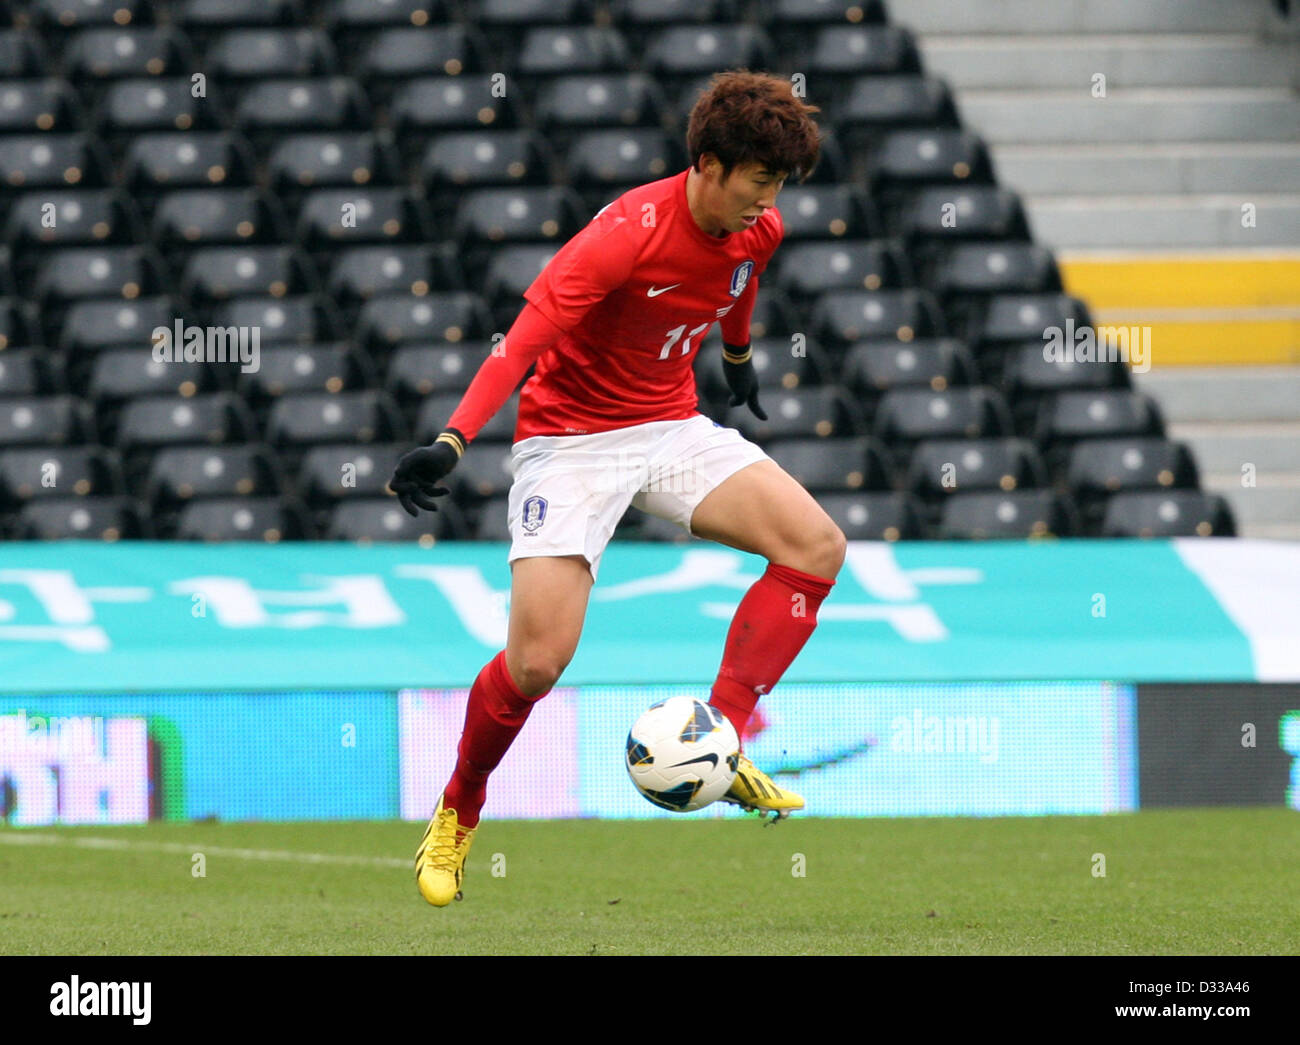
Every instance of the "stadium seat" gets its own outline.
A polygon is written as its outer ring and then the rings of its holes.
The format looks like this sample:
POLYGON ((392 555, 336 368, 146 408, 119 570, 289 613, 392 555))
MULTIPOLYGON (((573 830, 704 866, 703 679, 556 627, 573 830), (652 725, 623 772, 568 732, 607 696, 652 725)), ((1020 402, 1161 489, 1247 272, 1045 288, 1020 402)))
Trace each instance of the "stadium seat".
POLYGON ((209 83, 204 96, 196 97, 190 77, 179 76, 166 78, 128 79, 113 82, 106 90, 96 115, 95 124, 109 140, 122 144, 139 134, 149 132, 167 132, 217 129, 224 121, 224 108, 215 86, 209 83))
POLYGON ((385 444, 335 444, 311 447, 302 457, 297 476, 297 490, 310 508, 329 508, 343 499, 391 497, 386 485, 399 459, 410 447, 404 443, 385 444))
MULTIPOLYGON (((822 384, 835 375, 829 360, 818 344, 799 334, 800 340, 774 337, 762 337, 751 341, 751 357, 762 394, 759 401, 765 400, 767 391, 789 390, 822 384)), ((725 380, 720 336, 710 338, 696 355, 695 369, 702 391, 710 399, 724 402, 732 396, 725 380)))
POLYGON ((0 447, 46 445, 80 444, 93 439, 95 433, 91 411, 83 400, 69 395, 48 396, 18 396, 0 400, 0 447))
POLYGON ((629 49, 621 33, 613 27, 569 24, 561 26, 534 27, 526 31, 516 53, 515 72, 523 83, 535 82, 540 77, 621 71, 629 66, 629 49))
POLYGON ((1050 490, 1021 490, 1023 491, 955 493, 944 502, 937 535, 942 539, 1016 539, 1073 536, 1078 530, 1075 512, 1069 499, 1050 490))
POLYGON ((163 447, 152 458, 145 487, 147 502, 156 513, 174 512, 187 503, 204 499, 244 497, 272 497, 281 493, 283 481, 273 458, 266 447, 258 444, 163 447))
POLYGON ((290 499, 277 497, 250 497, 207 498, 189 503, 181 511, 176 525, 175 538, 181 540, 212 542, 243 541, 259 541, 274 543, 283 540, 295 540, 313 536, 301 509, 290 499))
POLYGON ((115 0, 110 5, 99 0, 35 0, 30 6, 31 19, 44 30, 51 33, 87 26, 131 25, 151 21, 151 8, 142 0, 115 0))
POLYGON ((170 188, 242 186, 251 184, 254 159, 250 144, 240 136, 225 132, 196 132, 177 134, 166 133, 138 135, 132 138, 126 149, 123 179, 126 187, 147 200, 157 191, 170 188))
POLYGON ((332 133, 289 135, 274 144, 267 160, 267 171, 271 186, 286 201, 300 201, 302 194, 313 188, 390 185, 397 179, 398 159, 392 147, 373 133, 336 132, 332 133))
POLYGON ((365 130, 371 125, 371 113, 367 98, 355 80, 347 77, 306 77, 280 80, 265 79, 254 82, 242 96, 235 111, 234 120, 242 132, 268 140, 277 133, 294 132, 365 130))
POLYGON ((437 513, 421 512, 418 518, 410 517, 392 496, 382 498, 360 498, 341 502, 332 512, 323 535, 325 539, 352 541, 366 546, 375 542, 395 541, 415 543, 422 547, 430 547, 439 540, 463 537, 466 530, 457 505, 447 503, 451 498, 441 498, 437 513))
POLYGON ((962 186, 993 183, 992 163, 987 147, 978 136, 968 131, 952 129, 909 130, 891 131, 872 147, 868 159, 868 179, 871 191, 889 209, 906 194, 921 186, 942 183, 962 186))
POLYGON ((1148 490, 1196 489, 1199 483, 1198 471, 1190 450, 1184 444, 1156 438, 1090 439, 1078 443, 1071 449, 1067 471, 1067 484, 1079 504, 1086 525, 1090 527, 1101 522, 1108 499, 1114 494, 1148 490))
POLYGON ((170 296, 158 295, 127 300, 113 299, 94 299, 77 301, 66 310, 58 344, 69 353, 69 377, 84 376, 88 371, 78 370, 79 362, 100 350, 113 347, 153 348, 152 334, 159 327, 171 330, 180 311, 180 304, 170 296))
POLYGON ((392 26, 375 33, 366 46, 356 73, 366 81, 372 99, 387 101, 403 79, 439 74, 452 77, 479 72, 485 67, 484 46, 478 34, 466 26, 456 24, 415 27, 409 24, 402 26, 392 26))
POLYGON ((959 186, 927 187, 908 193, 901 198, 898 206, 887 219, 893 233, 907 239, 913 246, 920 240, 946 241, 975 239, 1028 241, 1031 235, 1019 196, 1009 190, 990 185, 963 185, 959 186))
POLYGON ((913 36, 908 30, 897 26, 833 24, 816 28, 810 51, 804 64, 815 83, 829 82, 840 88, 850 78, 920 72, 920 59, 913 36))
POLYGON ((0 105, 0 134, 45 132, 67 133, 81 122, 80 104, 76 93, 66 81, 54 78, 36 80, 4 80, 3 105, 0 105))
POLYGON ((333 394, 316 393, 284 395, 273 402, 265 429, 267 441, 274 447, 305 449, 310 446, 333 443, 392 443, 404 439, 406 431, 405 423, 395 403, 387 393, 372 390, 333 394))
POLYGON ((341 336, 340 321, 329 300, 313 293, 293 296, 275 297, 250 296, 231 299, 213 310, 211 322, 215 326, 241 328, 250 332, 257 330, 261 349, 278 344, 310 344, 336 341, 341 336))
POLYGON ((210 43, 205 52, 206 65, 210 73, 221 81, 249 81, 269 76, 298 78, 333 75, 337 71, 338 63, 333 43, 324 31, 304 28, 241 28, 225 31, 210 43))
POLYGON ((850 185, 796 185, 785 188, 778 198, 778 206, 784 225, 786 241, 793 242, 811 239, 842 239, 851 240, 878 234, 868 203, 860 191, 850 185))
POLYGON ((906 128, 955 128, 959 125, 955 104, 946 83, 940 79, 916 75, 860 77, 854 80, 848 94, 837 106, 837 127, 845 147, 853 151, 872 144, 888 131, 906 128))
POLYGON ((173 396, 188 397, 217 390, 218 385, 214 364, 198 361, 163 362, 155 359, 152 352, 140 346, 105 349, 95 354, 85 394, 96 407, 102 430, 111 430, 111 425, 105 425, 106 412, 129 400, 145 396, 173 396))
POLYGON ((182 0, 174 6, 173 19, 191 34, 199 34, 234 28, 303 24, 303 11, 299 0, 182 0))
POLYGON ((1162 436, 1164 429, 1162 416, 1154 400, 1143 394, 1124 389, 1103 389, 1099 390, 1061 392, 1041 401, 1034 438, 1040 445, 1070 443, 1082 439, 1151 436, 1162 436))
POLYGON ((717 23, 708 25, 678 25, 655 31, 649 36, 642 57, 645 68, 656 76, 661 83, 678 85, 687 78, 709 75, 719 70, 740 68, 759 69, 770 65, 774 54, 771 42, 761 28, 751 24, 736 24, 717 23))
MULTIPOLYGON (((797 242, 784 244, 774 258, 771 271, 775 273, 775 284, 791 296, 805 301, 829 290, 867 290, 896 289, 909 284, 911 277, 906 258, 891 240, 850 239, 836 242, 797 242)), ((777 197, 784 217, 784 197, 777 197)))
POLYGON ((875 411, 874 436, 890 444, 909 444, 928 439, 971 439, 1010 435, 1012 428, 1007 404, 999 392, 986 386, 972 386, 935 391, 927 389, 897 388, 883 394, 875 411))
POLYGON ((489 500, 507 494, 513 478, 510 469, 512 454, 512 444, 507 441, 486 441, 481 438, 475 438, 472 452, 467 452, 448 481, 453 485, 457 502, 463 504, 489 500))
POLYGON ((534 116, 539 129, 549 135, 584 128, 658 126, 666 106, 665 96, 656 81, 643 73, 626 74, 593 74, 558 77, 539 90, 534 116))
POLYGON ((685 23, 700 23, 723 22, 735 20, 735 0, 612 0, 610 8, 614 23, 625 26, 629 31, 643 32, 652 27, 685 23))
POLYGON ((1045 465, 1033 444, 1017 437, 955 440, 926 440, 916 444, 908 465, 906 487, 923 501, 936 504, 960 493, 1022 490, 1044 487, 1049 477, 1045 465))
POLYGON ((596 190, 595 195, 588 195, 589 203, 612 195, 608 190, 612 186, 639 184, 666 177, 685 167, 685 161, 670 139, 661 130, 646 128, 590 131, 576 138, 568 152, 566 160, 569 180, 579 189, 596 190))
POLYGON ((1230 537, 1236 535, 1235 521, 1226 501, 1222 496, 1194 490, 1176 490, 1167 492, 1140 492, 1116 493, 1107 503, 1101 534, 1105 537, 1181 537, 1204 536, 1230 537))
POLYGON ((180 279, 180 295, 200 307, 242 296, 282 297, 307 293, 318 289, 311 259, 295 248, 276 245, 240 246, 203 248, 193 252, 186 263, 180 279))
POLYGON ((329 275, 326 289, 329 297, 346 311, 376 297, 393 294, 424 296, 434 290, 454 289, 457 282, 455 268, 437 248, 424 245, 353 246, 338 252, 329 275))
POLYGON ((261 351, 258 370, 239 374, 239 388, 252 405, 260 406, 283 395, 309 392, 330 394, 357 391, 374 385, 375 377, 370 359, 346 343, 335 345, 305 345, 286 347, 271 347, 261 351))
POLYGON ((102 142, 85 134, 70 133, 33 136, 15 134, 0 136, 0 174, 3 178, 3 189, 10 193, 17 191, 66 188, 92 188, 104 185, 111 165, 107 152, 102 142))
POLYGON ((50 68, 50 61, 40 36, 25 29, 0 28, 0 74, 9 79, 40 76, 50 68))
POLYGON ((775 438, 811 438, 828 439, 832 437, 858 435, 866 427, 856 405, 837 385, 770 391, 761 401, 769 420, 763 421, 749 411, 746 405, 730 408, 727 414, 727 425, 738 429, 750 439, 761 443, 775 438))
POLYGON ((850 346, 844 355, 840 378, 846 388, 862 400, 870 400, 894 388, 923 387, 938 391, 975 382, 978 372, 972 356, 963 342, 949 338, 922 338, 906 342, 893 339, 857 342, 850 346))
POLYGON ((1071 322, 1077 330, 1091 322, 1083 301, 1057 293, 990 295, 970 318, 967 336, 977 347, 979 353, 994 345, 1043 339, 1053 327, 1064 331, 1071 322))
POLYGON ((151 248, 132 246, 108 246, 52 250, 44 253, 34 281, 34 296, 44 307, 46 320, 51 328, 59 321, 57 306, 82 298, 116 298, 129 300, 158 292, 164 284, 163 268, 160 260, 151 248))
POLYGON ((11 206, 5 226, 4 239, 18 254, 54 247, 128 243, 136 239, 140 231, 138 217, 129 201, 110 190, 87 190, 29 193, 18 197, 11 206))
POLYGON ((401 404, 412 403, 434 394, 446 392, 463 393, 491 350, 491 344, 484 342, 470 342, 451 345, 404 344, 396 348, 391 356, 387 371, 386 386, 401 404))
POLYGON ((867 437, 841 437, 826 439, 775 439, 764 446, 765 452, 784 470, 811 492, 850 492, 868 490, 888 490, 891 482, 892 466, 888 453, 881 444, 867 437))
POLYGON ((131 78, 176 76, 193 65, 193 57, 184 35, 169 27, 115 27, 109 28, 88 28, 77 33, 69 40, 63 56, 65 74, 74 82, 103 81, 131 78))
POLYGON ((308 249, 323 255, 321 260, 328 263, 340 246, 420 242, 428 239, 429 222, 427 205, 406 190, 398 188, 355 188, 351 189, 318 189, 307 194, 298 213, 296 239, 308 249))
POLYGON ((276 200, 260 190, 233 188, 179 190, 166 194, 159 200, 152 219, 151 240, 169 257, 181 263, 196 249, 220 245, 259 244, 283 241, 286 221, 276 200))
POLYGON ((484 294, 492 312, 494 328, 498 331, 507 331, 524 305, 523 294, 558 250, 557 246, 524 244, 499 248, 491 253, 483 279, 484 294))
POLYGON ((830 291, 818 297, 810 312, 810 325, 813 336, 832 346, 844 347, 852 342, 877 338, 893 338, 903 341, 945 333, 942 315, 933 296, 926 290, 909 288, 896 290, 866 291, 830 291))
POLYGON ((531 130, 484 130, 437 135, 430 143, 421 161, 420 170, 423 183, 441 214, 449 213, 465 190, 486 187, 545 184, 549 176, 550 148, 542 137, 531 130))
POLYGON ((508 81, 494 81, 490 76, 476 75, 427 77, 407 81, 395 91, 389 109, 389 116, 397 139, 408 156, 419 156, 430 135, 447 131, 511 127, 515 121, 513 103, 508 81))
POLYGON ((0 399, 15 396, 37 396, 64 391, 65 385, 62 369, 63 360, 59 355, 42 348, 20 348, 5 351, 0 357, 0 399))
POLYGON ((850 540, 880 540, 891 541, 920 539, 926 535, 918 504, 910 495, 896 492, 868 492, 864 493, 821 493, 815 499, 850 540))
POLYGON ((114 441, 127 460, 128 471, 132 469, 148 451, 172 446, 202 444, 218 445, 246 441, 254 435, 252 416, 243 400, 229 393, 220 392, 204 395, 186 396, 152 396, 129 401, 122 408, 114 441))
POLYGON ((440 291, 421 296, 401 295, 377 296, 367 301, 361 308, 354 331, 355 341, 372 352, 384 355, 401 343, 416 341, 457 343, 464 340, 489 338, 491 332, 491 319, 485 302, 478 295, 460 291, 440 291))
POLYGON ((432 27, 447 20, 449 15, 447 0, 385 0, 381 4, 371 0, 332 0, 325 15, 332 31, 361 30, 374 30, 399 26, 432 27))
MULTIPOLYGON (((413 435, 415 442, 421 445, 429 444, 444 430, 461 400, 461 393, 434 393, 421 401, 417 409, 413 435)), ((508 442, 513 441, 518 410, 518 393, 515 393, 488 422, 474 439, 474 443, 508 442)))
POLYGON ((0 503, 19 505, 36 499, 123 495, 125 491, 119 462, 116 455, 97 446, 81 447, 48 446, 35 448, 0 450, 0 503))
POLYGON ((581 227, 583 210, 580 202, 571 189, 547 188, 480 189, 465 194, 456 215, 455 238, 463 242, 501 243, 506 242, 551 242, 561 245, 581 227))
POLYGON ((124 539, 138 539, 153 536, 137 505, 127 497, 52 498, 29 501, 20 511, 12 534, 18 540, 94 540, 108 542, 124 539))

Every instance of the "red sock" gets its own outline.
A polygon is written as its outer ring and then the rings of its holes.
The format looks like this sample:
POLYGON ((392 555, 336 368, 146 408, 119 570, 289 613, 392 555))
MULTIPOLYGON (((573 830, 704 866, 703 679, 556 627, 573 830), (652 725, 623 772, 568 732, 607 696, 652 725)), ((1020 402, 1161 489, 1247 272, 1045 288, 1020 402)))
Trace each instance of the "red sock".
POLYGON ((452 777, 444 792, 444 807, 456 810, 460 827, 476 828, 485 799, 487 778, 498 765, 523 725, 539 697, 532 699, 521 692, 507 671, 504 648, 480 672, 470 690, 464 727, 458 749, 458 757, 452 777))
POLYGON ((835 582, 788 567, 769 563, 765 572, 743 597, 729 630, 718 677, 712 689, 710 704, 718 708, 732 723, 743 741, 745 728, 761 695, 771 691, 803 647, 815 628, 817 610, 835 582))

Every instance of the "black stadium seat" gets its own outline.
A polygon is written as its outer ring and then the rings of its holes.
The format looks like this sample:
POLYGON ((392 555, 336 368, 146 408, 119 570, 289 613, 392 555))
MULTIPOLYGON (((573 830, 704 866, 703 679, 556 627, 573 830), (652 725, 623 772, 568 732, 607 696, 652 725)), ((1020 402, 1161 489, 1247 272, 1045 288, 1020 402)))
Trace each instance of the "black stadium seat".
MULTIPOLYGON (((1166 439, 1158 406, 1133 390, 1128 360, 1063 342, 1091 326, 1087 304, 1067 294, 1052 251, 1035 240, 1020 196, 997 179, 988 145, 960 114, 951 85, 924 63, 904 5, 877 0, 165 0, 0 0, 0 538, 403 541, 504 540, 518 390, 476 436, 439 514, 410 519, 385 487, 394 460, 438 436, 522 309, 526 290, 567 241, 622 192, 686 169, 685 131, 700 92, 725 69, 771 69, 818 109, 820 163, 780 189, 785 240, 763 275, 747 332, 765 422, 730 401, 717 323, 691 359, 702 414, 737 427, 814 492, 852 540, 1232 533, 1227 505, 1201 493, 1192 451, 1166 439), (200 359, 161 357, 153 334, 203 330, 200 359), (35 486, 48 463, 64 478, 35 486)), ((688 545, 681 527, 630 509, 619 535, 688 545)))

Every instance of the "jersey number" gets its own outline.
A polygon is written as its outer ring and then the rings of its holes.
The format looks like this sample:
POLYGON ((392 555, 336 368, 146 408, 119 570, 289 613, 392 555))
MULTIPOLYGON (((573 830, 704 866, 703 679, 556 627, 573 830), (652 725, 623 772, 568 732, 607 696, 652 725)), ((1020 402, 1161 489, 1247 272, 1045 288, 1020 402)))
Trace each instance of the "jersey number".
POLYGON ((668 339, 665 343, 658 358, 662 360, 666 359, 677 342, 682 338, 682 355, 689 354, 691 339, 708 329, 711 323, 704 323, 687 332, 685 323, 667 332, 668 339))

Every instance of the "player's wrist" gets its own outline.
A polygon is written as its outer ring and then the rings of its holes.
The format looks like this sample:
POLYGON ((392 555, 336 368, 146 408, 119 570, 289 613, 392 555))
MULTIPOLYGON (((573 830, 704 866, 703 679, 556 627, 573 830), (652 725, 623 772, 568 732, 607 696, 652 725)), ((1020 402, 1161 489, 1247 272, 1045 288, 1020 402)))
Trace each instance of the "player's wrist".
POLYGON ((724 342, 723 347, 723 360, 734 365, 740 365, 750 361, 752 353, 750 344, 740 345, 734 345, 724 342))
POLYGON ((449 446, 455 451, 457 461, 463 456, 468 444, 462 433, 457 429, 449 427, 440 433, 436 438, 433 445, 443 443, 449 446))

